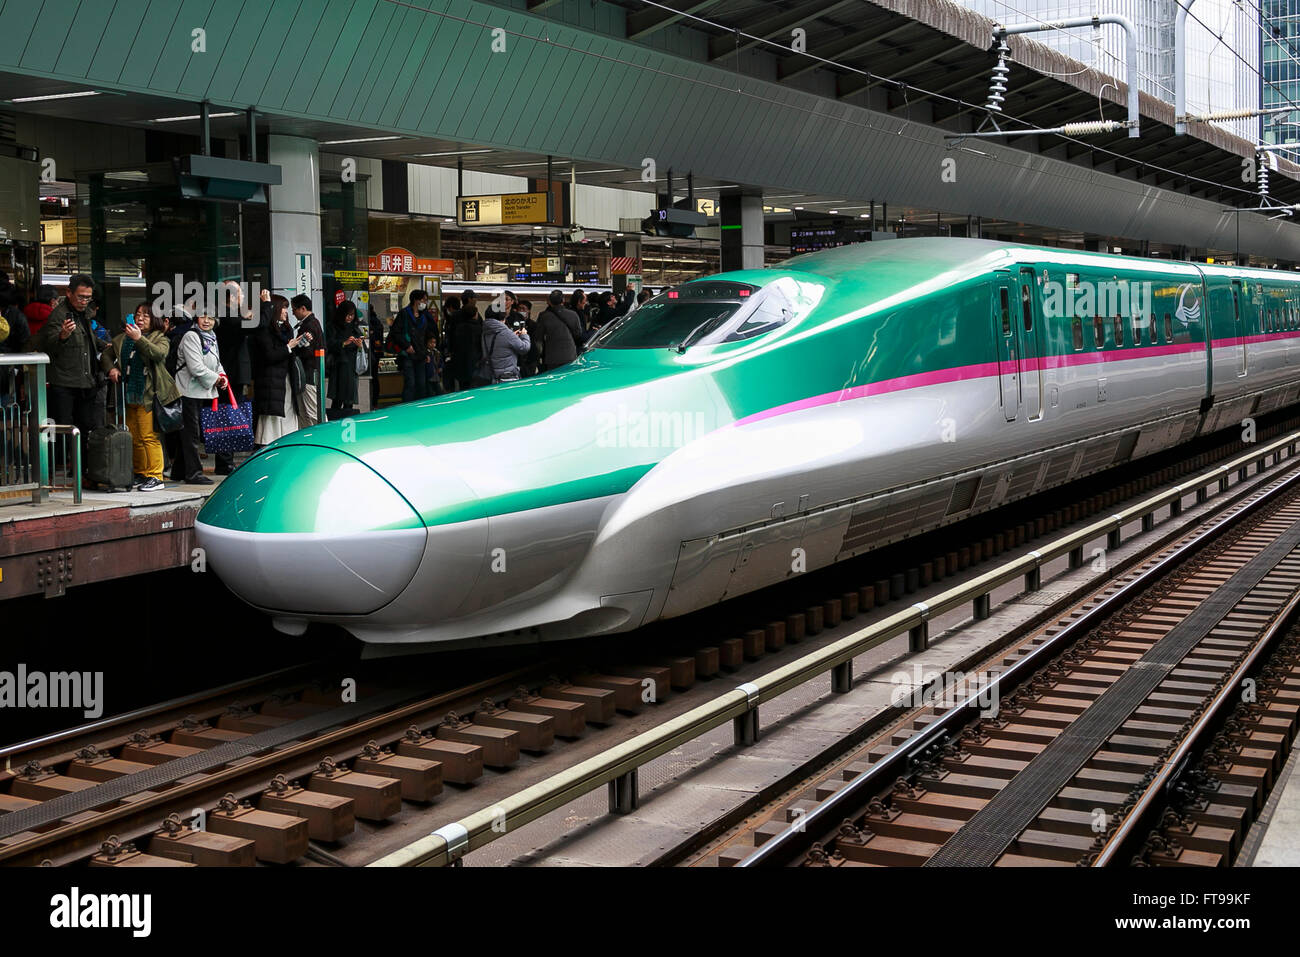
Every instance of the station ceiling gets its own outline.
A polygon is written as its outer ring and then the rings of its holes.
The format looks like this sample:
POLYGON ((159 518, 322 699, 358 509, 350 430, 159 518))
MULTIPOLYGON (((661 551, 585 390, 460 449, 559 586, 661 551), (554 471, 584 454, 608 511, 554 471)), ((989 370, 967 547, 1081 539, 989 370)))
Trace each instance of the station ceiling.
MULTIPOLYGON (((1300 261, 1300 228, 1227 209, 1255 204, 1241 187, 1241 162, 1254 148, 1216 127, 1173 137, 1173 107, 1143 95, 1141 139, 1113 133, 1077 141, 1027 135, 1002 143, 966 141, 972 152, 945 150, 944 132, 967 132, 982 119, 990 66, 990 21, 941 0, 715 0, 550 2, 455 3, 455 15, 432 0, 276 0, 235 6, 207 0, 184 5, 208 31, 211 59, 192 55, 189 26, 164 0, 109 0, 93 5, 35 0, 0 8, 0 100, 93 87, 100 96, 2 106, 97 122, 197 133, 197 122, 156 120, 196 112, 199 98, 237 116, 213 120, 216 135, 238 135, 246 106, 256 105, 273 131, 313 136, 332 152, 409 161, 525 176, 544 176, 546 152, 557 156, 556 177, 625 189, 653 189, 640 178, 642 157, 657 156, 660 187, 665 168, 692 169, 701 195, 761 185, 769 202, 818 212, 888 200, 894 209, 941 210, 946 221, 962 221, 967 212, 1008 223, 1054 223, 1069 233, 1137 237, 1223 249, 1266 250, 1300 261), (90 37, 84 56, 51 55, 46 38, 70 31, 75 13, 78 32, 90 37), (492 23, 499 23, 514 46, 503 70, 488 52, 492 23), (947 154, 963 164, 955 189, 940 186, 936 165, 947 154), (778 44, 796 25, 805 30, 813 61, 778 44)), ((1123 86, 1027 38, 1015 37, 1007 113, 1045 127, 1097 117, 1123 119, 1123 86)), ((1285 202, 1300 202, 1293 166, 1273 175, 1273 196, 1285 202)))

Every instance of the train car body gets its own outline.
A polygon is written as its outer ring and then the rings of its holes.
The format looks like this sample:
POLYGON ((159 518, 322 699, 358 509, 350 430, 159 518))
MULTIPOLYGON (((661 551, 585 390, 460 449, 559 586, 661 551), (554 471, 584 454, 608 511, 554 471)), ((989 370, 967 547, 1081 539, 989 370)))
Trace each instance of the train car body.
POLYGON ((213 567, 234 592, 293 633, 314 621, 338 623, 366 643, 404 651, 426 645, 534 641, 616 632, 704 607, 1155 452, 1296 401, 1300 393, 1300 276, 960 239, 917 239, 860 244, 793 258, 777 268, 724 274, 676 286, 600 336, 574 363, 550 374, 415 402, 288 435, 245 463, 218 488, 197 519, 198 537, 213 567))

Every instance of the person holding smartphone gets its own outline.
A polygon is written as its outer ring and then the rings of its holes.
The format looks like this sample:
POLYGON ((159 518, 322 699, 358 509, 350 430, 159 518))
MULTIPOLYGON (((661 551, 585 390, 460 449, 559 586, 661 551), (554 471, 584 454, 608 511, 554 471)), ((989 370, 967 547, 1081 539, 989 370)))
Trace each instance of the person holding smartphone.
POLYGON ((300 428, 289 378, 289 366, 294 350, 306 346, 305 336, 295 336, 289 321, 290 301, 283 296, 272 293, 267 303, 267 319, 249 341, 254 378, 255 446, 260 447, 300 428))
POLYGON ((297 323, 296 332, 300 345, 295 352, 302 364, 305 375, 303 392, 299 397, 301 426, 319 423, 320 378, 320 363, 316 354, 317 350, 326 348, 326 338, 320 322, 312 311, 312 303, 309 296, 300 294, 291 299, 292 312, 297 323))
POLYGON ((115 336, 100 358, 101 365, 111 381, 124 391, 127 426, 132 436, 134 487, 141 491, 163 490, 163 457, 161 441, 154 423, 153 407, 155 396, 164 406, 175 402, 181 393, 165 367, 169 346, 163 327, 149 302, 144 302, 125 318, 124 331, 115 336))
MULTIPOLYGON (((105 404, 100 395, 100 387, 104 381, 99 361, 99 345, 91 325, 96 312, 92 302, 94 295, 93 281, 88 275, 77 274, 70 276, 67 298, 54 308, 36 338, 34 348, 51 357, 47 372, 49 416, 59 425, 75 425, 80 431, 83 471, 87 464, 86 445, 90 432, 104 423, 105 404)), ((56 450, 62 450, 62 443, 57 443, 56 450)))

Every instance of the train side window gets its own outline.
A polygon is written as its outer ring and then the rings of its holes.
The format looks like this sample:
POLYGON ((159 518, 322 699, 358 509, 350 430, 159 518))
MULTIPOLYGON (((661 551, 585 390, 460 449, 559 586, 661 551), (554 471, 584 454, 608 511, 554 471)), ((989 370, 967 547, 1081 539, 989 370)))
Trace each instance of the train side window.
POLYGON ((1004 337, 1011 337, 1011 319, 1008 289, 1004 286, 999 289, 1000 297, 1001 314, 1002 330, 1004 337))
POLYGON ((1103 317, 1099 315, 1094 317, 1094 347, 1099 350, 1105 348, 1105 322, 1103 317))
POLYGON ((1135 346, 1142 346, 1142 340, 1140 317, 1136 316, 1131 318, 1131 327, 1132 341, 1135 346))
POLYGON ((1116 347, 1121 347, 1125 344, 1123 324, 1120 316, 1116 314, 1113 318, 1114 339, 1116 347))
POLYGON ((1032 331, 1033 325, 1033 318, 1031 292, 1027 285, 1022 285, 1022 305, 1024 328, 1026 332, 1032 331))
POLYGON ((1164 330, 1165 340, 1168 344, 1173 342, 1173 327, 1171 313, 1165 313, 1164 318, 1164 330))
POLYGON ((1082 350, 1084 346, 1082 320, 1078 317, 1072 318, 1072 330, 1073 348, 1076 350, 1082 350))

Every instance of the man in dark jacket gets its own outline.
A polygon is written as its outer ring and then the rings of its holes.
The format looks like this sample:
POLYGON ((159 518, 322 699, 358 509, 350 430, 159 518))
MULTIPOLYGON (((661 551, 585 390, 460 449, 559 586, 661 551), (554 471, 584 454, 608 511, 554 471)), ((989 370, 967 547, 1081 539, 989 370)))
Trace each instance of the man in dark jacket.
POLYGON ((576 313, 563 305, 563 292, 554 289, 548 296, 548 306, 539 317, 538 324, 542 341, 542 367, 544 371, 550 371, 571 362, 576 358, 578 345, 582 338, 581 323, 576 313))
POLYGON ((424 290, 417 289, 410 291, 408 305, 394 318, 389 339, 396 343, 397 353, 397 363, 403 375, 403 403, 426 397, 429 393, 426 372, 426 361, 428 357, 428 340, 430 329, 436 331, 436 324, 428 313, 428 296, 424 290))
POLYGON ((320 421, 319 410, 320 383, 318 382, 320 361, 315 355, 316 351, 325 349, 325 337, 321 324, 312 311, 310 296, 301 294, 293 297, 291 301, 292 312, 297 322, 295 337, 302 340, 302 344, 293 351, 302 364, 305 375, 303 392, 300 398, 303 417, 302 426, 316 424, 320 421))
POLYGON ((56 423, 76 426, 80 431, 83 468, 87 462, 86 445, 90 432, 104 423, 104 405, 99 390, 103 377, 100 367, 98 343, 91 327, 96 309, 91 304, 94 293, 93 281, 89 276, 78 274, 70 277, 68 298, 54 309, 42 328, 34 348, 49 355, 50 361, 47 371, 49 414, 56 423))
POLYGON ((462 297, 462 309, 453 317, 448 337, 448 344, 453 375, 457 389, 468 389, 482 355, 481 333, 482 321, 477 310, 475 292, 467 289, 462 297))
POLYGON ((223 366, 227 371, 228 381, 238 401, 244 398, 246 384, 251 381, 251 365, 248 353, 247 336, 260 325, 255 312, 244 301, 243 290, 235 279, 223 282, 224 308, 217 316, 216 339, 223 366))

